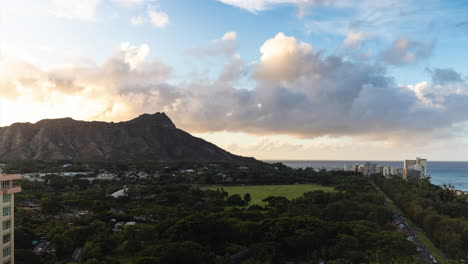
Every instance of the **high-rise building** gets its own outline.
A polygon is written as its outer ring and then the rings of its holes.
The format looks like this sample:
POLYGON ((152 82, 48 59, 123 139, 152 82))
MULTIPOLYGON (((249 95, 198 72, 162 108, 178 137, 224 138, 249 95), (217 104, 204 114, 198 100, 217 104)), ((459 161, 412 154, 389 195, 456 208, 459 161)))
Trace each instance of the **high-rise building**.
POLYGON ((352 167, 354 172, 359 172, 359 167, 360 165, 356 163, 356 165, 355 163, 352 167))
POLYGON ((392 175, 392 167, 390 166, 382 166, 382 175, 384 176, 388 176, 392 175))
POLYGON ((427 171, 427 159, 422 159, 418 157, 417 156, 416 160, 405 160, 404 163, 403 174, 403 178, 407 180, 410 179, 420 179, 428 176, 427 171))
POLYGON ((0 215, 1 231, 1 245, 2 251, 0 254, 0 264, 14 264, 14 194, 21 191, 21 186, 13 186, 13 181, 16 180, 21 179, 21 175, 10 175, 0 174, 0 184, 2 196, 0 201, 1 203, 2 211, 0 215))
POLYGON ((377 165, 378 164, 367 162, 364 164, 365 168, 364 173, 366 175, 371 175, 376 173, 376 169, 377 165))

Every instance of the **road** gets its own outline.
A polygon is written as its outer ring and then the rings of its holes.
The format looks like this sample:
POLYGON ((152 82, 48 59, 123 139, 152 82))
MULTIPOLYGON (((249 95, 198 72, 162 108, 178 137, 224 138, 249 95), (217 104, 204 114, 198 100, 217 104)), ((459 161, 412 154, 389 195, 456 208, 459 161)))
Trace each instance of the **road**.
POLYGON ((385 193, 371 180, 369 181, 375 190, 383 194, 385 198, 384 205, 392 209, 393 213, 393 217, 392 218, 394 223, 399 230, 403 231, 406 235, 408 240, 413 242, 416 246, 418 253, 419 257, 424 261, 430 263, 438 263, 437 259, 433 255, 425 244, 415 234, 423 231, 418 228, 414 228, 409 225, 408 222, 402 214, 401 211, 385 193))

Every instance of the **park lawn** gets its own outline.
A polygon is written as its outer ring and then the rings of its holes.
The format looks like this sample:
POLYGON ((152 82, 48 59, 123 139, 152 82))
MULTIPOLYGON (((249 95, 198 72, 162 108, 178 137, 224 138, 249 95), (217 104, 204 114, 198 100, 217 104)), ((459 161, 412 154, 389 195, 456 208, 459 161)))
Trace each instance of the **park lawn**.
POLYGON ((229 195, 238 194, 242 197, 248 192, 251 196, 251 201, 248 205, 262 205, 266 204, 262 200, 268 197, 273 196, 281 196, 286 198, 290 200, 300 197, 303 193, 312 191, 316 191, 320 190, 328 192, 333 192, 335 191, 333 187, 327 187, 319 185, 313 184, 297 184, 295 185, 258 185, 236 186, 223 186, 219 185, 205 186, 201 187, 201 189, 208 189, 215 190, 223 188, 229 195))

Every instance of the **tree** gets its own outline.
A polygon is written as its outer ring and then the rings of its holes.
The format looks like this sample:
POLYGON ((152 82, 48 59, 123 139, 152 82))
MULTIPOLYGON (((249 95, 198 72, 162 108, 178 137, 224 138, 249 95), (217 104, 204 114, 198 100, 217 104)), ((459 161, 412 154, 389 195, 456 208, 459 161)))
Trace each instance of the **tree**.
POLYGON ((42 200, 41 198, 40 206, 43 211, 48 214, 56 214, 60 212, 62 210, 62 206, 60 202, 54 199, 44 198, 42 200))
POLYGON ((40 261, 39 257, 35 255, 32 251, 33 250, 21 249, 16 249, 15 252, 15 263, 18 264, 23 264, 40 263, 40 261))
POLYGON ((54 244, 56 251, 56 253, 57 257, 62 258, 68 255, 72 252, 74 248, 73 246, 73 242, 67 237, 62 234, 57 234, 53 237, 52 241, 54 244))
POLYGON ((245 202, 244 202, 239 194, 236 194, 229 196, 226 201, 228 205, 237 206, 244 206, 245 204, 245 202))
POLYGON ((247 194, 244 194, 244 201, 248 204, 251 200, 251 195, 249 193, 245 193, 247 194))

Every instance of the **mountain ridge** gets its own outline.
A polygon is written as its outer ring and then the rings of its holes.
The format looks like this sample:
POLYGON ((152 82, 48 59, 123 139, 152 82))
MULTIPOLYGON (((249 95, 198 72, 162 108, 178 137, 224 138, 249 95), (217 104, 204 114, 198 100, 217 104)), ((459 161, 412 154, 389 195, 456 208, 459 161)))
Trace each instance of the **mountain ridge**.
POLYGON ((70 118, 44 119, 34 123, 17 123, 4 127, 0 127, 0 160, 47 160, 106 161, 123 161, 146 160, 175 161, 224 162, 235 162, 240 163, 255 162, 255 159, 238 156, 230 153, 205 140, 195 137, 177 127, 165 113, 158 112, 153 114, 143 114, 131 120, 119 122, 87 121, 81 121, 70 118))

